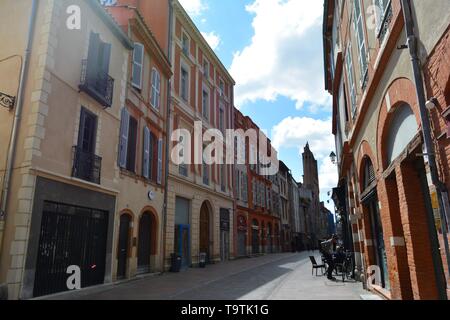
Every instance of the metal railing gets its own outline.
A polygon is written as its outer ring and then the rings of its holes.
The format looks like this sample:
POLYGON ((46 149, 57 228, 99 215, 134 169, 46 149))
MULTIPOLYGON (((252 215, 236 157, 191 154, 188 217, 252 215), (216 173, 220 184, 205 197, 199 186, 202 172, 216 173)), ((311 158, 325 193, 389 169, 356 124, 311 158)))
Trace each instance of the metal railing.
POLYGON ((393 12, 392 5, 391 1, 390 1, 386 8, 385 12, 383 12, 383 17, 379 26, 378 35, 377 35, 380 42, 381 43, 383 42, 386 35, 388 31, 390 23, 391 23, 393 16, 393 12))
POLYGON ((112 107, 114 84, 114 79, 107 74, 103 72, 98 72, 91 75, 89 74, 88 65, 88 60, 84 59, 82 62, 82 69, 79 89, 87 93, 99 103, 106 107, 112 107))
POLYGON ((73 159, 72 176, 83 180, 98 184, 100 184, 101 176, 101 166, 102 158, 92 153, 89 153, 82 150, 81 147, 75 146, 73 148, 73 159))

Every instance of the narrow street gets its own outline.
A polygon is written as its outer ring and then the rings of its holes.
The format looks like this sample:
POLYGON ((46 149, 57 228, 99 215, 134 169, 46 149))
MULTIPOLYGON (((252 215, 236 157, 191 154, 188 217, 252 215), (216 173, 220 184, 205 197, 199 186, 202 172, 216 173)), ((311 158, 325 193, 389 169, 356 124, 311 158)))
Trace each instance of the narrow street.
MULTIPOLYGON (((364 292, 361 283, 349 282, 330 282, 323 276, 311 276, 311 265, 308 252, 293 254, 289 253, 270 255, 254 258, 242 259, 225 263, 208 266, 204 269, 195 268, 179 273, 167 273, 163 275, 152 276, 120 284, 105 286, 51 296, 50 299, 115 300, 227 300, 359 300, 364 292)), ((314 253, 318 259, 318 252, 314 253)))

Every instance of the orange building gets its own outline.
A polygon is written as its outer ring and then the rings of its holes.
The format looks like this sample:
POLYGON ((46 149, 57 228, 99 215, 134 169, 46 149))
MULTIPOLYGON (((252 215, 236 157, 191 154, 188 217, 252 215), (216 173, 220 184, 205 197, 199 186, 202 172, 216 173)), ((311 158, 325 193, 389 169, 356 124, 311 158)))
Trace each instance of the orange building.
MULTIPOLYGON (((281 248, 280 237, 280 195, 274 192, 272 184, 276 183, 278 186, 278 174, 271 176, 267 176, 261 175, 260 166, 256 164, 251 160, 254 155, 259 155, 259 147, 261 143, 259 135, 260 130, 256 124, 248 116, 244 116, 239 110, 235 109, 234 114, 234 125, 236 130, 241 129, 245 132, 252 129, 257 134, 254 136, 249 135, 243 147, 245 151, 247 161, 243 164, 235 164, 236 214, 236 224, 235 228, 236 248, 237 256, 242 256, 280 252, 281 248)), ((267 138, 267 144, 270 149, 270 142, 267 138)))

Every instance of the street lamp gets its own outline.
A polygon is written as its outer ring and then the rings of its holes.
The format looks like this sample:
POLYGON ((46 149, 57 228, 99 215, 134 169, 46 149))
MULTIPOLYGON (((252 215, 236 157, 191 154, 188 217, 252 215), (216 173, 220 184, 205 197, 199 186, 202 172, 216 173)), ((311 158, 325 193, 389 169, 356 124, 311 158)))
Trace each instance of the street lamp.
POLYGON ((334 151, 332 151, 330 155, 331 162, 334 164, 336 164, 337 157, 334 151))

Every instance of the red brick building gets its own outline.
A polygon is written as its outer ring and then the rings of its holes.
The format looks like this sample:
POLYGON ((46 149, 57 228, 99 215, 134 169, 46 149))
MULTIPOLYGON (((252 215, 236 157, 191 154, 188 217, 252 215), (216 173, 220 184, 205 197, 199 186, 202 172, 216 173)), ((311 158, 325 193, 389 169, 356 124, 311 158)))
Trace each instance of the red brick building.
MULTIPOLYGON (((260 174, 259 166, 253 163, 258 153, 261 143, 259 135, 260 130, 256 124, 248 117, 243 115, 239 110, 234 109, 234 121, 235 131, 240 129, 244 132, 252 128, 256 134, 255 136, 248 135, 245 139, 245 145, 237 145, 235 153, 243 152, 249 161, 245 161, 245 164, 235 164, 235 174, 236 224, 235 229, 236 249, 236 256, 243 256, 268 253, 280 252, 280 236, 279 195, 273 192, 272 185, 277 176, 264 176, 260 174)), ((270 148, 270 141, 263 135, 268 142, 269 150, 270 148)))
POLYGON ((333 95, 333 132, 335 136, 340 180, 335 192, 336 205, 348 224, 347 236, 351 237, 359 274, 371 289, 389 299, 430 299, 445 298, 448 294, 449 275, 447 253, 444 240, 448 221, 448 190, 450 186, 449 158, 450 154, 449 143, 450 65, 449 60, 450 38, 450 2, 443 0, 433 1, 432 7, 427 1, 405 1, 405 9, 400 0, 385 1, 359 0, 350 1, 326 0, 325 4, 324 21, 325 87, 333 95), (427 112, 431 123, 431 132, 441 186, 439 192, 431 182, 428 158, 424 149, 423 126, 409 48, 407 46, 404 10, 411 13, 418 44, 417 52, 424 76, 424 88, 428 107, 434 107, 427 112), (445 197, 440 211, 437 198, 438 192, 445 197))

